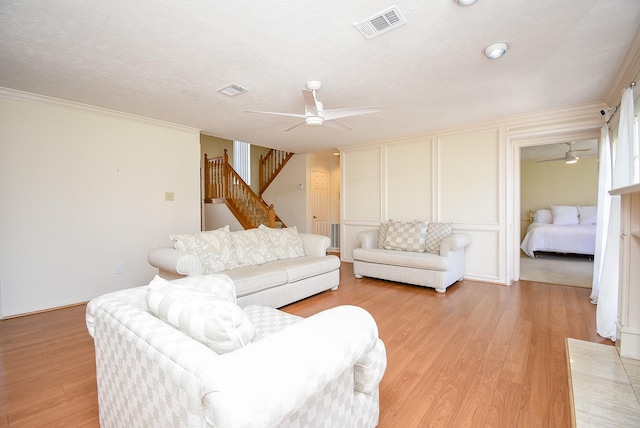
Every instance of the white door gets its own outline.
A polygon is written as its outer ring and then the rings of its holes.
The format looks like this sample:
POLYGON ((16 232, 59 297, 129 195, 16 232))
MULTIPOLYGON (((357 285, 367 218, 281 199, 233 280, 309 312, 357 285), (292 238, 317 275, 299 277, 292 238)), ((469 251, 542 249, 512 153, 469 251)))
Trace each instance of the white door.
POLYGON ((314 234, 329 236, 329 173, 325 171, 312 170, 312 230, 314 234))

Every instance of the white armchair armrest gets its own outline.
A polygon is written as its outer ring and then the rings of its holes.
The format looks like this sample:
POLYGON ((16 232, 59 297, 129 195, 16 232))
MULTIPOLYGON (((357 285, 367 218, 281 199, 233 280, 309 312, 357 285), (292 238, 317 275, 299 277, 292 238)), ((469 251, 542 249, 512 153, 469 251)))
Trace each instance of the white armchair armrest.
POLYGON ((376 390, 386 367, 386 355, 383 345, 378 340, 378 331, 375 321, 366 310, 353 306, 339 306, 316 314, 242 349, 220 356, 211 368, 206 370, 202 387, 205 392, 203 399, 207 421, 213 426, 228 427, 255 426, 278 426, 298 411, 307 400, 332 382, 337 381, 350 368, 361 362, 363 366, 371 366, 371 362, 375 360, 377 378, 360 380, 360 386, 367 390, 376 390), (367 355, 374 351, 373 359, 367 355))
POLYGON ((360 243, 362 249, 368 249, 377 248, 378 237, 378 233, 379 233, 378 229, 371 229, 369 230, 361 231, 355 236, 360 243))
POLYGON ((148 256, 148 262, 153 266, 158 268, 162 277, 172 279, 180 277, 185 275, 190 276, 202 275, 202 267, 199 258, 194 255, 168 247, 164 248, 158 248, 151 250, 148 256))

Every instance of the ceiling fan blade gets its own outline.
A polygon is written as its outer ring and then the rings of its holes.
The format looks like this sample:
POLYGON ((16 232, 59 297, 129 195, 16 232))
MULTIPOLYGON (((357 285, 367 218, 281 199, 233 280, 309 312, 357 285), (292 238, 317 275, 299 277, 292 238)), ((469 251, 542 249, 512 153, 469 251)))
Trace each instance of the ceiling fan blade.
POLYGON ((360 107, 346 108, 336 109, 324 110, 322 115, 325 120, 331 120, 353 116, 366 114, 378 112, 382 110, 382 108, 378 106, 371 106, 367 107, 360 107))
POLYGON ((318 108, 317 101, 313 92, 314 91, 302 89, 304 90, 302 90, 303 97, 305 101, 305 107, 308 112, 314 115, 318 115, 318 108))
POLYGON ((245 112, 250 113, 268 114, 273 115, 287 116, 292 117, 303 118, 307 117, 303 114, 299 114, 283 113, 277 112, 257 111, 253 111, 245 110, 245 112))
POLYGON ((284 132, 287 132, 295 128, 304 124, 305 124, 305 121, 304 121, 297 123, 297 124, 290 127, 284 130, 284 132))
POLYGON ((562 157, 562 158, 551 159, 545 160, 536 161, 536 163, 552 162, 557 161, 566 161, 566 157, 562 157))
POLYGON ((350 131, 354 128, 352 128, 345 124, 334 119, 332 120, 325 120, 322 124, 335 129, 339 129, 345 131, 350 131))

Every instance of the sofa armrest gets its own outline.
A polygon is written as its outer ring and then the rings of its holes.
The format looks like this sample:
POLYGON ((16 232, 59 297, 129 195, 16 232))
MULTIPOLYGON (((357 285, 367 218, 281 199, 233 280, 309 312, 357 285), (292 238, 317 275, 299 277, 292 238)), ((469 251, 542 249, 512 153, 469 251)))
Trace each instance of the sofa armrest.
POLYGON ((330 238, 325 236, 315 234, 299 233, 299 235, 302 241, 305 255, 310 256, 325 256, 328 249, 330 245, 330 238))
POLYGON ((377 248, 378 237, 378 233, 379 233, 378 229, 369 229, 371 230, 366 230, 359 232, 356 236, 356 238, 360 243, 361 248, 368 249, 377 248))
POLYGON ((470 244, 470 238, 467 234, 461 233, 453 233, 442 240, 440 247, 440 256, 447 256, 450 251, 455 251, 464 248, 470 244))
MULTIPOLYGON (((344 387, 340 382, 353 385, 355 365, 361 361, 364 366, 370 361, 382 362, 381 352, 385 355, 383 367, 386 368, 386 356, 383 345, 378 339, 378 331, 375 321, 366 310, 353 306, 338 306, 324 311, 296 323, 278 332, 233 353, 221 355, 207 371, 203 382, 205 414, 208 424, 218 427, 261 426, 280 426, 296 413, 303 410, 303 405, 313 396, 333 386, 337 390, 344 387), (377 353, 373 358, 366 358, 371 351, 377 353)), ((377 369, 377 378, 370 378, 366 389, 376 391, 385 369, 377 369)))
POLYGON ((160 276, 167 277, 161 273, 169 273, 170 279, 176 278, 182 275, 193 276, 202 275, 202 267, 199 258, 192 254, 169 247, 152 249, 148 256, 148 262, 153 266, 158 268, 161 274, 160 276))

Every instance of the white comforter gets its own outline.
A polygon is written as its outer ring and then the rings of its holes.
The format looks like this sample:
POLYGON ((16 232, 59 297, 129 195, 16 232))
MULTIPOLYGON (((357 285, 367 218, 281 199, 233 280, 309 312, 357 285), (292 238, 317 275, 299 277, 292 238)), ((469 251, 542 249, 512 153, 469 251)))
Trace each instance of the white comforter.
POLYGON ((521 245, 521 249, 530 257, 535 257, 534 251, 538 251, 592 255, 595 253, 595 237, 596 225, 557 225, 541 223, 532 223, 529 227, 526 235, 521 245))

